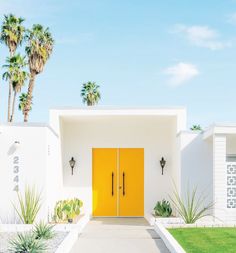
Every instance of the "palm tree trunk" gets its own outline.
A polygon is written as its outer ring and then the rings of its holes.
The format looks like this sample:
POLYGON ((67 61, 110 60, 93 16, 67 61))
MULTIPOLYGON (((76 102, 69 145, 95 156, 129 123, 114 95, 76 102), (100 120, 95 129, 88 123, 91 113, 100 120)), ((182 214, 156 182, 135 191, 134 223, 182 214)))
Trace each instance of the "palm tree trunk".
POLYGON ((11 102, 12 88, 12 84, 10 79, 9 83, 9 87, 8 98, 8 110, 7 121, 10 122, 11 118, 11 102))
POLYGON ((13 122, 15 109, 15 103, 17 92, 15 91, 14 93, 12 105, 12 112, 10 122, 13 122))
POLYGON ((35 82, 35 78, 36 74, 33 70, 30 74, 29 86, 28 87, 27 97, 26 104, 24 110, 24 122, 28 122, 29 114, 30 109, 31 111, 32 100, 32 96, 35 82))
MULTIPOLYGON (((7 122, 10 122, 11 120, 11 104, 12 88, 12 82, 10 77, 9 81, 9 85, 8 100, 8 111, 7 118, 7 122)), ((13 57, 13 56, 15 52, 14 50, 9 49, 10 53, 10 58, 13 57)))

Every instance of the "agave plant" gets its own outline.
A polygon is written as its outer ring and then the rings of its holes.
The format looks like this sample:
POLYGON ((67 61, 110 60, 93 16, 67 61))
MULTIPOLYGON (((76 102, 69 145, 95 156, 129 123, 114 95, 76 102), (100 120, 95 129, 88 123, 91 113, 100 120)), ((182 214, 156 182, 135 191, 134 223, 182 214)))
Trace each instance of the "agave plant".
POLYGON ((169 201, 167 201, 163 199, 162 201, 158 201, 154 209, 155 213, 156 216, 167 217, 171 216, 172 212, 172 209, 170 205, 169 201))
POLYGON ((34 226, 33 232, 35 236, 35 239, 39 240, 40 239, 48 240, 49 239, 53 238, 55 234, 54 230, 53 232, 54 225, 47 224, 41 221, 42 222, 40 222, 34 226))
POLYGON ((19 208, 15 205, 13 205, 19 217, 23 223, 28 224, 33 224, 38 213, 41 207, 41 194, 37 192, 37 190, 33 187, 26 186, 25 189, 24 196, 21 195, 21 193, 17 193, 18 199, 19 208))
POLYGON ((214 203, 211 202, 205 205, 206 199, 207 196, 203 194, 197 194, 197 187, 196 187, 191 191, 188 189, 185 197, 180 196, 180 195, 177 190, 176 185, 174 190, 173 197, 169 196, 177 212, 187 225, 188 224, 192 224, 196 222, 198 220, 206 216, 210 215, 210 210, 212 210, 214 203))
POLYGON ((46 252, 47 249, 45 243, 41 240, 36 240, 35 237, 34 233, 30 232, 26 233, 18 233, 17 236, 9 241, 10 246, 9 248, 9 252, 20 253, 39 253, 46 252))

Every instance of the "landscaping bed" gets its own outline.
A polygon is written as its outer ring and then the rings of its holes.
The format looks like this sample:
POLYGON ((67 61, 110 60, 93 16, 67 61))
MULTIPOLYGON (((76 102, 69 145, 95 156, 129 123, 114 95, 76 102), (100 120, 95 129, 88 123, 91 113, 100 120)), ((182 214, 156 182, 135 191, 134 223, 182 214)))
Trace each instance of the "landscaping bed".
POLYGON ((236 253, 236 228, 232 227, 233 228, 214 227, 208 228, 204 228, 171 228, 167 229, 183 248, 187 253, 220 253, 224 252, 231 253, 236 253))
MULTIPOLYGON (((63 232, 59 231, 61 232, 56 232, 54 237, 53 238, 46 241, 45 241, 47 248, 47 253, 55 253, 58 247, 62 242, 68 234, 68 232, 63 232)), ((5 253, 9 252, 9 248, 10 244, 9 245, 9 240, 13 239, 18 234, 15 232, 0 232, 0 253, 5 253)))

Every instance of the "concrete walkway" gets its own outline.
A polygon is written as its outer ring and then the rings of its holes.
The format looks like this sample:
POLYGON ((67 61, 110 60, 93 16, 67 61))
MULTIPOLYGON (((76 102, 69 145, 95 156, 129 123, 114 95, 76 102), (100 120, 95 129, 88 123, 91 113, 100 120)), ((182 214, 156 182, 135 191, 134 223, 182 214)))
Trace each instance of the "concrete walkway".
POLYGON ((135 253, 169 253, 169 252, 164 243, 156 233, 153 228, 149 225, 145 219, 141 218, 97 218, 90 221, 83 231, 78 240, 74 248, 71 253, 135 253))

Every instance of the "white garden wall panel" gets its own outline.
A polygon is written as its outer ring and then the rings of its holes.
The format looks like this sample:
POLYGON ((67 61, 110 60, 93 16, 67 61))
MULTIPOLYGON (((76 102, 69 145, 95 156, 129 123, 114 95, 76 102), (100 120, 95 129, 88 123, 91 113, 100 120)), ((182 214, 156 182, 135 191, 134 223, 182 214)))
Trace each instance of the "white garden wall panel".
POLYGON ((227 212, 226 208, 227 204, 226 197, 227 196, 226 189, 227 184, 226 173, 226 136, 224 135, 214 135, 213 138, 213 191, 214 211, 214 216, 218 219, 226 220, 227 218, 227 212))
POLYGON ((203 135, 199 132, 186 131, 180 133, 178 137, 179 141, 180 157, 180 171, 181 177, 180 181, 181 189, 181 194, 183 197, 186 196, 187 190, 192 191, 196 186, 198 190, 198 194, 204 194, 206 197, 205 205, 213 201, 213 145, 211 139, 205 140, 203 139, 203 135))
POLYGON ((51 218, 55 202, 62 194, 62 173, 60 161, 59 144, 58 136, 49 128, 43 125, 31 124, 27 125, 23 124, 8 126, 10 125, 0 126, 0 210, 0 222, 5 223, 12 223, 19 222, 18 217, 13 207, 13 203, 17 203, 17 192, 15 191, 17 186, 19 187, 19 192, 23 193, 26 185, 35 186, 41 194, 43 204, 38 217, 38 220, 42 219, 46 220, 51 218), (15 145, 15 142, 19 142, 19 145, 15 145))

